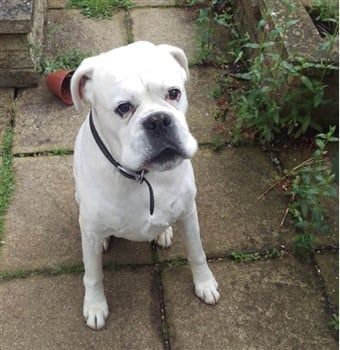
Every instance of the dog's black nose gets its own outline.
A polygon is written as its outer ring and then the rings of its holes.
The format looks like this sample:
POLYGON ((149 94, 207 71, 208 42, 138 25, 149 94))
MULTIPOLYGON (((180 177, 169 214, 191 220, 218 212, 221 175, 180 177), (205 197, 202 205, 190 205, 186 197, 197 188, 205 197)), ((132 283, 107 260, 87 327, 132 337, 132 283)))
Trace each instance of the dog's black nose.
POLYGON ((172 119, 171 118, 168 114, 162 112, 158 112, 152 114, 145 119, 142 124, 143 124, 144 128, 149 131, 159 135, 167 132, 167 130, 172 123, 172 119))

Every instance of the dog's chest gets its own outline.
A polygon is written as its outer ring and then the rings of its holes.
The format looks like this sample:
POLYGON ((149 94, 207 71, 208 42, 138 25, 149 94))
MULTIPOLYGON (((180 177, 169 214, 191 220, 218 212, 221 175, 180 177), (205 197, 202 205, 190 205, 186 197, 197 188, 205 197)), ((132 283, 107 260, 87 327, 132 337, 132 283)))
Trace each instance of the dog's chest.
POLYGON ((150 215, 150 198, 146 185, 141 184, 138 190, 125 193, 124 204, 117 212, 117 203, 112 204, 112 228, 115 236, 124 238, 135 241, 150 241, 166 229, 172 224, 177 221, 179 217, 183 214, 193 201, 193 192, 182 186, 177 188, 167 189, 158 186, 154 186, 155 206, 153 215, 150 215))

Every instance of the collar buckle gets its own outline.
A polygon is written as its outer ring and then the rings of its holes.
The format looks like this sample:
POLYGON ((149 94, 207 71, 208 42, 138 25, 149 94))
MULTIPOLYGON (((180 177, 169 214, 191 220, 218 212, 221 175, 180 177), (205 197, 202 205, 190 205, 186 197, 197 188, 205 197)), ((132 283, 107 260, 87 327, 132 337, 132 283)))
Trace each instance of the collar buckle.
POLYGON ((138 172, 131 170, 125 168, 120 165, 117 165, 117 167, 120 173, 140 183, 142 183, 144 180, 145 169, 143 169, 139 172, 138 172))

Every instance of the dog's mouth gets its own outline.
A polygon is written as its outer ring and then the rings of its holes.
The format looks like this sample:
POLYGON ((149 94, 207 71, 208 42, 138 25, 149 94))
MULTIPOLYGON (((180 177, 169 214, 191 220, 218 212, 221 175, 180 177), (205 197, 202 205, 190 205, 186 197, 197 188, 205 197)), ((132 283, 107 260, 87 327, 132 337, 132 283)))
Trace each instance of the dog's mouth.
POLYGON ((186 157, 182 151, 169 147, 167 147, 162 150, 156 154, 152 155, 145 163, 146 164, 145 168, 153 168, 155 167, 160 168, 163 170, 168 170, 173 168, 179 164, 186 157))
POLYGON ((176 150, 171 148, 166 148, 159 153, 151 158, 148 162, 149 163, 155 164, 155 163, 159 164, 163 164, 167 162, 171 162, 175 160, 179 157, 181 157, 181 153, 176 150))

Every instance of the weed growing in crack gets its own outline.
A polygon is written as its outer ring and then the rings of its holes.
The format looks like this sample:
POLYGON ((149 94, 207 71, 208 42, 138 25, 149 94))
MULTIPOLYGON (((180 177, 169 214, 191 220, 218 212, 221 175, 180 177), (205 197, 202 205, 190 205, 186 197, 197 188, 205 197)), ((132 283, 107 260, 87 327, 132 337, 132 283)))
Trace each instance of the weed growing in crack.
POLYGON ((302 234, 300 234, 295 236, 293 242, 293 248, 294 252, 297 256, 302 258, 304 259, 310 256, 310 255, 313 251, 315 246, 315 240, 314 235, 306 233, 302 234))
POLYGON ((292 199, 289 210, 293 217, 298 230, 311 233, 327 233, 330 229, 327 223, 326 211, 322 204, 322 199, 328 197, 337 197, 337 192, 334 183, 335 176, 327 163, 327 154, 326 147, 329 142, 338 142, 338 139, 334 137, 335 127, 331 127, 328 133, 322 133, 317 135, 315 140, 317 148, 312 157, 305 162, 304 166, 297 169, 291 182, 289 193, 292 199))
POLYGON ((215 136, 212 140, 212 147, 213 151, 217 152, 218 151, 222 149, 225 145, 225 143, 223 139, 217 136, 215 136))
POLYGON ((259 253, 258 252, 252 253, 234 252, 233 251, 230 255, 232 259, 238 262, 242 262, 247 263, 259 260, 261 257, 259 253))
POLYGON ((134 6, 132 0, 70 0, 70 5, 72 8, 76 8, 80 9, 82 14, 87 17, 98 18, 111 18, 115 10, 120 9, 128 9, 134 6))
POLYGON ((281 257, 283 253, 277 249, 276 248, 272 248, 270 249, 269 249, 264 252, 257 252, 247 253, 239 251, 233 252, 230 253, 230 258, 235 261, 240 262, 247 263, 252 262, 263 259, 276 259, 281 257))
POLYGON ((281 257, 283 253, 277 249, 275 248, 274 248, 267 250, 265 253, 264 258, 269 259, 274 259, 279 258, 281 257))
POLYGON ((338 138, 334 137, 335 127, 330 127, 329 132, 316 135, 315 142, 317 148, 312 156, 290 170, 285 170, 283 175, 264 192, 258 198, 259 201, 271 190, 276 187, 284 189, 290 197, 290 201, 284 214, 280 226, 283 226, 289 212, 292 216, 294 223, 299 234, 295 237, 293 246, 296 254, 303 257, 308 255, 314 250, 314 234, 322 234, 329 233, 330 229, 327 219, 327 211, 323 204, 324 198, 337 198, 337 191, 335 185, 335 175, 332 171, 326 148, 329 143, 338 142, 338 138))
POLYGON ((4 217, 7 209, 10 203, 11 197, 14 190, 15 183, 14 182, 14 176, 12 167, 13 161, 12 148, 13 132, 9 127, 5 132, 3 137, 1 150, 2 163, 0 163, 0 246, 4 244, 3 242, 4 222, 4 217))
POLYGON ((333 314, 331 320, 329 322, 329 326, 333 328, 334 330, 339 331, 339 316, 335 314, 333 314))
POLYGON ((15 271, 8 271, 0 272, 0 281, 8 281, 12 279, 23 278, 25 278, 34 274, 34 272, 30 271, 26 271, 19 269, 15 271))
POLYGON ((232 24, 231 20, 232 16, 231 11, 231 5, 233 1, 217 0, 212 0, 208 3, 204 0, 191 0, 188 4, 188 6, 197 6, 201 7, 199 10, 198 16, 196 20, 197 27, 198 41, 197 47, 198 49, 195 61, 200 64, 219 64, 224 61, 224 57, 223 52, 220 51, 217 46, 214 39, 214 30, 219 26, 228 27, 232 24))
POLYGON ((48 59, 44 57, 40 57, 40 65, 38 68, 39 74, 49 73, 55 71, 59 69, 76 69, 84 59, 88 57, 93 55, 93 53, 85 53, 80 51, 76 49, 71 49, 63 54, 56 57, 57 58, 48 59))

